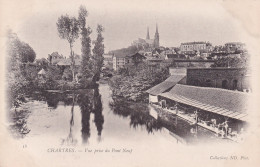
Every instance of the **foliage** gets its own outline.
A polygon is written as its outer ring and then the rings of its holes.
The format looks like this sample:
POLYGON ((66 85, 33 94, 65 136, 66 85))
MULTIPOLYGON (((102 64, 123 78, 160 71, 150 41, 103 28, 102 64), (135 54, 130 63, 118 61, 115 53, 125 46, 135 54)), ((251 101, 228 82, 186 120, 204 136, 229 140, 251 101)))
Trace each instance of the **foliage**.
POLYGON ((110 82, 109 83, 111 87, 114 96, 119 96, 129 99, 127 100, 132 100, 136 101, 139 100, 143 100, 144 95, 144 91, 153 86, 160 83, 161 82, 166 79, 169 75, 167 68, 155 69, 151 69, 147 63, 143 62, 144 63, 140 63, 137 67, 135 66, 130 67, 123 69, 119 72, 121 74, 112 78, 110 82))
POLYGON ((46 77, 51 79, 52 80, 58 80, 62 79, 62 71, 59 67, 51 65, 49 65, 48 67, 47 65, 47 70, 46 77))
POLYGON ((56 26, 57 24, 57 27, 59 35, 60 38, 65 39, 69 42, 71 53, 70 52, 71 63, 71 67, 73 78, 73 82, 75 79, 75 66, 74 53, 72 49, 73 48, 73 44, 78 37, 79 31, 79 24, 78 20, 74 17, 70 17, 67 15, 63 16, 59 17, 56 26))
POLYGON ((94 75, 92 80, 95 82, 99 80, 102 66, 103 66, 103 62, 104 58, 103 56, 104 52, 104 46, 103 41, 104 43, 104 37, 103 39, 102 33, 104 30, 103 26, 102 25, 98 25, 97 28, 97 38, 95 42, 94 40, 94 47, 92 51, 93 51, 93 58, 92 56, 93 62, 93 69, 94 75))
POLYGON ((22 42, 21 43, 19 47, 20 51, 19 50, 21 61, 22 63, 33 62, 34 62, 36 55, 36 54, 29 44, 22 42))
POLYGON ((70 68, 65 68, 63 72, 62 79, 68 81, 74 80, 73 79, 72 72, 70 68))
POLYGON ((226 57, 218 58, 216 62, 211 66, 213 67, 232 67, 241 68, 245 68, 249 67, 249 55, 245 54, 241 54, 240 57, 228 57, 228 56, 226 57))
POLYGON ((9 105, 10 107, 14 106, 22 95, 29 89, 32 81, 27 79, 31 77, 29 77, 24 74, 28 74, 33 75, 35 70, 30 72, 26 72, 24 67, 28 65, 24 64, 29 62, 34 61, 35 55, 35 53, 28 44, 26 44, 19 39, 17 35, 10 30, 7 33, 7 74, 6 78, 7 80, 7 89, 9 97, 9 105))
POLYGON ((39 68, 44 69, 46 70, 48 66, 48 61, 44 58, 40 58, 42 59, 37 59, 36 58, 35 63, 39 68))
POLYGON ((81 31, 81 46, 82 44, 81 53, 81 58, 82 56, 81 64, 81 71, 82 77, 85 81, 88 78, 92 77, 92 75, 93 75, 91 70, 92 68, 90 60, 91 54, 91 40, 90 35, 92 32, 91 28, 89 27, 86 28, 86 18, 88 14, 88 13, 85 7, 84 6, 80 6, 78 19, 81 31))

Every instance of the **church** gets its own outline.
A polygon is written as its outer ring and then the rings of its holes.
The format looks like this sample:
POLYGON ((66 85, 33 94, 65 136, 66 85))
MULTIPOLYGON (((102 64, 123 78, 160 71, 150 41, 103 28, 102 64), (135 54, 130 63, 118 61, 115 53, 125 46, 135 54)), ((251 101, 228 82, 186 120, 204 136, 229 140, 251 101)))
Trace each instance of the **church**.
POLYGON ((147 32, 146 39, 144 39, 140 38, 134 41, 133 41, 132 45, 134 46, 141 47, 144 49, 153 48, 159 48, 160 44, 159 46, 159 36, 158 27, 156 23, 156 31, 154 37, 154 39, 150 39, 149 31, 149 27, 147 28, 147 32))

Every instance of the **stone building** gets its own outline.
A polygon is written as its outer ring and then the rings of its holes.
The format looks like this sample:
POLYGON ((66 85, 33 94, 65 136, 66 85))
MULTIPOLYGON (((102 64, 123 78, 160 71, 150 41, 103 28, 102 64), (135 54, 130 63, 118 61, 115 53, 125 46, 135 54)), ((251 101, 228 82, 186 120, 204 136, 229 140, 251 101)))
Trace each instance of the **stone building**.
POLYGON ((250 75, 248 70, 244 68, 224 68, 220 67, 222 68, 188 68, 187 71, 187 85, 199 86, 206 87, 213 87, 226 89, 233 90, 244 91, 246 92, 251 91, 250 80, 250 75))
POLYGON ((194 54, 195 52, 206 53, 211 52, 213 48, 211 43, 207 42, 187 42, 185 43, 181 43, 180 50, 182 54, 194 54))
POLYGON ((136 53, 132 55, 114 55, 113 58, 113 68, 116 72, 119 68, 123 68, 127 66, 126 65, 132 66, 130 65, 136 65, 142 62, 146 59, 146 57, 138 53, 136 53))
POLYGON ((126 63, 126 55, 114 55, 113 58, 113 70, 117 71, 119 69, 124 67, 126 63))

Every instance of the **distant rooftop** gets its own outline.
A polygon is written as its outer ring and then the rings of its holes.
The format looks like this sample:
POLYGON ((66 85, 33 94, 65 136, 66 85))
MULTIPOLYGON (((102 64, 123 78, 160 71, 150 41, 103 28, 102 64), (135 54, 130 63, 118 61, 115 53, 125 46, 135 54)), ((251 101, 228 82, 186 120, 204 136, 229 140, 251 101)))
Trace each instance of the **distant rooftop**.
POLYGON ((189 67, 186 69, 202 69, 217 70, 221 70, 225 69, 226 70, 241 69, 247 69, 245 68, 231 67, 209 67, 211 68, 203 67, 189 67))
POLYGON ((198 42, 189 42, 181 43, 181 45, 185 45, 196 44, 207 44, 211 42, 206 42, 200 41, 198 42))

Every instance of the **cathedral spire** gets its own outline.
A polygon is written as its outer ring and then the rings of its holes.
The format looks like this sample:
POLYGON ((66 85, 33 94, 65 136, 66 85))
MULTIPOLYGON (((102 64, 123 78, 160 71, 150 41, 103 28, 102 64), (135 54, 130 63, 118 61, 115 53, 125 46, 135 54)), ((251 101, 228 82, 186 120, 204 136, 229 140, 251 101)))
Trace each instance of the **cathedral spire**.
POLYGON ((156 22, 156 30, 154 38, 154 47, 157 48, 160 46, 159 39, 159 37, 158 26, 156 22))
POLYGON ((147 34, 146 39, 150 39, 149 31, 149 27, 147 27, 147 34))

